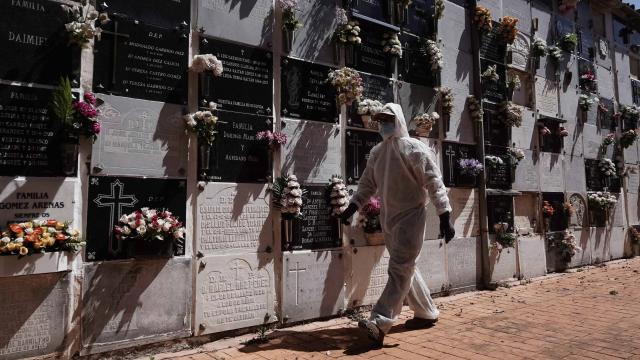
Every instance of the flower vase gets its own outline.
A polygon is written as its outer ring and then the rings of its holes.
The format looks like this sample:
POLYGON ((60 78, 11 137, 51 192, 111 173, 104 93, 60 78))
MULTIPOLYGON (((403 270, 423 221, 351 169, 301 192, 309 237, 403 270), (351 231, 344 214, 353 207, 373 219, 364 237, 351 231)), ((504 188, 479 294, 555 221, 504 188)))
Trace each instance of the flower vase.
POLYGON ((70 176, 74 176, 76 173, 78 161, 78 152, 79 144, 70 142, 68 143, 63 143, 62 148, 62 170, 65 175, 70 176))
POLYGON ((354 66, 355 64, 355 45, 350 43, 345 45, 345 64, 348 66, 354 66))
POLYGON ((174 254, 174 242, 171 240, 156 240, 133 239, 124 241, 126 257, 129 258, 171 258, 174 254))
POLYGON ((334 62, 335 64, 339 64, 340 60, 340 54, 342 46, 341 45, 338 41, 334 41, 334 52, 333 50, 334 62))
POLYGON ((293 224, 294 220, 292 219, 282 219, 281 223, 282 225, 283 245, 282 243, 283 250, 285 250, 292 251, 293 231, 293 224))
POLYGON ((506 91, 507 99, 507 100, 512 101, 513 101, 513 97, 514 89, 513 87, 507 87, 506 91))
POLYGON ((368 246, 373 246, 384 245, 385 241, 384 240, 384 235, 382 232, 366 233, 365 231, 364 235, 366 242, 368 246))
POLYGON ((295 38, 295 30, 289 29, 283 29, 283 51, 287 53, 291 52, 295 38))
POLYGON ((211 147, 208 143, 204 143, 199 145, 199 155, 201 175, 202 178, 205 178, 208 174, 210 163, 210 159, 211 147))
POLYGON ((416 134, 420 137, 428 137, 432 130, 432 128, 420 127, 416 127, 415 132, 416 130, 416 134))
POLYGON ((395 15, 396 25, 404 25, 404 24, 406 20, 406 15, 407 9, 402 2, 395 2, 395 15))

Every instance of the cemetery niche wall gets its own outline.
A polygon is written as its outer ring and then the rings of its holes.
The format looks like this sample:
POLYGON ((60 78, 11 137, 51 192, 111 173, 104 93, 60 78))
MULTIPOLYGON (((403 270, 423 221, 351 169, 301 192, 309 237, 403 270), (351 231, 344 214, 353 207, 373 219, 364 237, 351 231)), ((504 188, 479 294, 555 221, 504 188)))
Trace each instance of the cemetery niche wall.
POLYGON ((446 245, 438 235, 436 208, 427 204, 428 222, 418 266, 433 293, 468 291, 500 282, 631 255, 626 228, 637 225, 638 145, 634 134, 639 125, 638 36, 623 32, 640 17, 617 6, 604 6, 601 0, 581 1, 575 12, 561 13, 547 0, 479 1, 489 13, 482 25, 473 20, 476 9, 461 1, 440 1, 414 0, 406 8, 391 1, 298 1, 288 24, 279 0, 227 2, 211 0, 99 1, 77 11, 97 10, 95 19, 79 19, 59 5, 81 3, 58 0, 7 1, 0 3, 0 198, 0 232, 27 224, 69 228, 68 246, 37 237, 30 246, 0 244, 0 299, 20 310, 0 313, 0 357, 12 360, 35 356, 87 355, 155 342, 274 324, 280 326, 339 314, 346 309, 375 303, 384 286, 389 258, 383 239, 362 226, 340 226, 326 188, 336 175, 344 179, 345 193, 355 192, 373 147, 382 141, 371 112, 361 112, 361 101, 401 104, 411 135, 433 150, 451 200, 457 237, 446 245), (274 204, 273 183, 281 176, 295 175, 301 191, 301 217, 290 218, 274 204), (332 86, 329 73, 347 67, 354 70, 351 87, 332 86), (63 101, 71 108, 62 118, 53 103, 63 101), (163 232, 164 217, 176 218, 175 227, 163 232), (513 40, 503 26, 517 18, 513 40), (588 22, 606 8, 605 24, 588 22), (497 239, 503 235, 501 256, 495 256, 497 239), (532 52, 544 40, 544 54, 532 52), (58 90, 69 79, 63 100, 58 90), (565 251, 576 243, 583 250, 565 251), (80 25, 91 31, 71 32, 80 25))

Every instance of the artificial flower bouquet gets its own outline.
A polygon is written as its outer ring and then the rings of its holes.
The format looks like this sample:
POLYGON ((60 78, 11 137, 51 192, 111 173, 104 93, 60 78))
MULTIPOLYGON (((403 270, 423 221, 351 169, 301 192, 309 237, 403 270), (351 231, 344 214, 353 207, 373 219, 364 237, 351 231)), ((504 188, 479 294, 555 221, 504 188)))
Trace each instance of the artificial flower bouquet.
POLYGON ((216 126, 218 118, 213 113, 217 107, 215 103, 211 102, 209 105, 209 110, 201 111, 197 111, 196 113, 184 115, 185 124, 188 131, 197 134, 199 141, 201 140, 209 146, 213 144, 217 133, 216 126))
POLYGON ((588 203, 591 210, 597 213, 603 213, 606 215, 610 209, 614 207, 617 202, 617 198, 612 194, 608 192, 597 192, 593 193, 588 193, 588 203))
POLYGON ((110 20, 106 12, 100 13, 93 8, 88 0, 81 0, 80 4, 76 4, 72 6, 61 4, 62 8, 67 12, 70 22, 65 24, 65 28, 70 37, 69 44, 74 44, 84 48, 88 46, 91 40, 95 37, 99 40, 103 29, 95 24, 99 22, 101 26, 107 24, 110 20))
POLYGON ((531 56, 534 57, 538 58, 546 55, 547 53, 547 44, 545 40, 536 37, 531 46, 531 56))
POLYGON ((384 237, 379 217, 381 206, 379 197, 372 197, 367 204, 366 204, 359 210, 356 223, 358 227, 362 227, 368 245, 380 245, 384 244, 384 237))
POLYGON ((619 141, 620 145, 623 149, 625 149, 631 146, 636 141, 638 137, 638 133, 635 129, 631 129, 622 133, 622 134, 619 141))
POLYGON ((552 218, 555 212, 555 208, 551 205, 549 201, 543 201, 542 213, 544 218, 552 218))
POLYGON ((547 47, 546 52, 547 52, 547 56, 552 60, 557 63, 561 61, 562 61, 563 57, 562 50, 561 48, 555 45, 552 45, 547 47))
POLYGON ((348 44, 355 45, 360 45, 362 41, 360 34, 361 29, 359 25, 358 21, 352 20, 350 21, 348 20, 342 24, 338 27, 334 33, 334 38, 336 42, 344 45, 348 44))
POLYGON ((372 120, 372 116, 380 112, 383 108, 383 104, 379 101, 370 99, 364 99, 358 103, 357 110, 358 115, 360 115, 363 122, 364 127, 366 128, 378 130, 378 123, 372 120))
POLYGON ((183 247, 185 239, 185 229, 180 221, 170 212, 166 210, 159 210, 145 207, 128 214, 122 215, 114 229, 114 234, 117 239, 124 242, 128 257, 134 257, 142 255, 161 256, 173 256, 175 247, 183 247))
POLYGON ((280 210, 282 219, 285 220, 302 219, 303 215, 302 211, 303 205, 303 198, 306 194, 306 190, 302 189, 295 175, 283 175, 275 180, 271 187, 272 195, 272 202, 275 207, 280 210))
POLYGON ((523 108, 520 106, 512 102, 507 100, 499 104, 498 111, 498 116, 503 124, 509 127, 520 127, 522 124, 523 108))
POLYGON ((599 165, 598 166, 601 174, 606 177, 613 178, 617 177, 617 174, 616 167, 612 160, 605 158, 604 158, 599 161, 599 165))
POLYGON ((561 124, 558 129, 558 135, 562 137, 567 137, 569 135, 569 131, 563 126, 561 124))
POLYGON ((382 39, 381 44, 383 48, 383 52, 389 55, 400 58, 402 57, 402 48, 401 43, 398 37, 398 33, 394 32, 385 32, 382 39))
POLYGON ((450 115, 453 113, 454 105, 454 100, 455 100, 453 92, 451 88, 447 87, 440 87, 436 89, 439 95, 441 110, 443 114, 450 115))
POLYGON ((436 111, 431 113, 424 113, 416 115, 413 120, 416 126, 416 133, 420 136, 428 136, 432 130, 433 126, 437 120, 441 119, 439 115, 436 111))
POLYGON ((585 112, 588 112, 591 108, 592 105, 596 102, 598 102, 598 99, 585 94, 581 94, 579 97, 578 104, 581 110, 585 112))
POLYGON ((420 50, 421 55, 424 56, 427 60, 431 70, 434 71, 440 71, 444 64, 443 55, 436 41, 428 39, 421 39, 420 50))
POLYGON ((566 262, 570 262, 572 258, 576 255, 577 251, 583 250, 579 246, 573 233, 567 230, 565 230, 560 241, 557 241, 555 245, 560 253, 561 258, 566 262))
POLYGON ((302 22, 296 17, 295 12, 298 4, 298 0, 278 0, 277 2, 282 10, 283 22, 283 30, 288 31, 295 31, 303 26, 302 22))
POLYGON ((637 244, 640 243, 640 231, 635 227, 637 226, 630 226, 629 229, 629 236, 633 243, 637 244))
POLYGON ((483 172, 484 167, 481 162, 476 159, 470 158, 466 158, 458 160, 458 166, 462 175, 473 176, 473 177, 477 176, 483 172))
POLYGON ((525 154, 523 150, 522 149, 514 148, 509 148, 507 153, 509 157, 510 161, 510 165, 514 168, 523 160, 525 159, 525 154))
POLYGON ((576 47, 578 42, 578 38, 576 33, 567 33, 562 36, 560 42, 560 47, 564 50, 568 52, 570 52, 574 51, 576 47))
POLYGON ((328 77, 328 82, 335 88, 338 98, 339 105, 345 105, 350 106, 355 101, 359 101, 363 93, 363 82, 359 73, 353 69, 344 66, 343 68, 330 71, 328 77))
POLYGON ((273 132, 269 130, 264 130, 266 131, 261 131, 256 134, 256 139, 264 143, 269 149, 269 150, 274 151, 278 150, 282 146, 286 145, 287 141, 287 135, 282 132, 278 131, 273 132))
POLYGON ((8 229, 0 233, 0 255, 13 255, 24 256, 39 253, 62 251, 76 252, 86 243, 80 239, 80 232, 70 226, 70 222, 63 222, 52 219, 47 220, 33 220, 22 222, 10 223, 8 229))
POLYGON ((74 99, 71 86, 69 79, 64 77, 60 79, 58 87, 53 91, 52 98, 50 105, 50 112, 53 118, 62 123, 69 135, 78 136, 80 135, 95 141, 101 130, 101 126, 98 120, 100 112, 98 108, 98 100, 93 92, 85 92, 81 99, 74 99))
POLYGON ((221 76, 224 70, 222 62, 215 56, 211 54, 202 54, 198 55, 195 55, 192 61, 192 63, 189 69, 193 72, 198 73, 202 73, 206 71, 210 71, 216 77, 221 76))
POLYGON ((481 121, 483 116, 483 111, 481 107, 480 101, 473 95, 468 95, 467 98, 468 109, 470 113, 470 116, 473 122, 477 122, 476 123, 481 121))
POLYGON ((615 142, 615 134, 613 133, 608 133, 603 139, 601 146, 602 148, 606 148, 607 147, 615 142))
POLYGON ((325 191, 327 201, 330 206, 331 210, 331 216, 338 218, 346 209, 348 205, 349 201, 349 197, 347 188, 343 178, 338 175, 333 175, 329 181, 325 191))
POLYGON ((481 78, 483 82, 497 82, 500 80, 500 76, 497 72, 497 65, 489 65, 481 75, 481 78))
POLYGON ((501 19, 500 26, 500 31, 502 38, 506 44, 513 44, 517 36, 518 31, 516 27, 519 19, 514 17, 509 16, 505 16, 501 19))
POLYGON ((493 28, 492 15, 489 9, 485 7, 478 5, 475 9, 473 22, 478 30, 482 32, 491 32, 493 28))
POLYGON ((502 158, 498 156, 490 155, 486 155, 485 158, 485 162, 489 168, 494 169, 498 168, 499 166, 504 165, 504 162, 502 158))

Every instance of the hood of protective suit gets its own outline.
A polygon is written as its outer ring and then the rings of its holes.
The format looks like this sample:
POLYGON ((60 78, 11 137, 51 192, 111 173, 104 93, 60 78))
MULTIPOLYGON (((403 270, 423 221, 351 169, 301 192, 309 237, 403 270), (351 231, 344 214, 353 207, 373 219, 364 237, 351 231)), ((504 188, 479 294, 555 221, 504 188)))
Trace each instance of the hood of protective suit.
POLYGON ((395 128, 394 133, 383 136, 385 140, 389 138, 409 138, 408 129, 406 123, 401 106, 398 104, 392 103, 388 103, 383 106, 382 112, 387 113, 392 113, 395 117, 395 128))

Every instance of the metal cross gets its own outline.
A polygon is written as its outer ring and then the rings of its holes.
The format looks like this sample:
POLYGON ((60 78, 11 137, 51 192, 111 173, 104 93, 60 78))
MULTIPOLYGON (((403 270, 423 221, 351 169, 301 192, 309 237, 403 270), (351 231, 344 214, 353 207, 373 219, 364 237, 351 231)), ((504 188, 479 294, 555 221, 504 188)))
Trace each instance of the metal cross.
POLYGON ((133 195, 123 195, 124 185, 118 180, 111 183, 111 190, 110 194, 100 194, 92 201, 99 207, 109 207, 110 212, 109 225, 109 250, 112 254, 116 254, 120 249, 121 245, 119 241, 114 241, 112 237, 114 227, 116 220, 120 218, 122 214, 123 207, 133 207, 139 200, 133 195))
POLYGON ((296 262, 296 267, 295 269, 291 269, 291 268, 287 271, 291 272, 295 272, 296 276, 296 305, 299 305, 299 273, 302 272, 306 271, 306 268, 300 268, 299 263, 300 262, 296 262))

